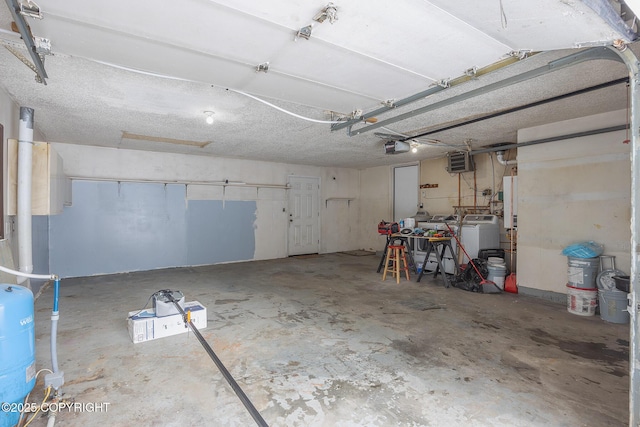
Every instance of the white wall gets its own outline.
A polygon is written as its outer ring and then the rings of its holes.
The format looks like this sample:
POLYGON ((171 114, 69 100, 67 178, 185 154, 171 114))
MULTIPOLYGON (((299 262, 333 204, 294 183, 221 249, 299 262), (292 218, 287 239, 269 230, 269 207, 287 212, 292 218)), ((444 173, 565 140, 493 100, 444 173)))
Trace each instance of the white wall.
MULTIPOLYGON (((286 185, 288 175, 317 176, 321 178, 321 253, 358 249, 357 222, 359 207, 359 170, 340 168, 326 168, 234 159, 128 150, 57 143, 52 143, 55 149, 63 159, 65 173, 71 177, 117 179, 172 181, 217 181, 226 180, 257 184, 286 185), (354 199, 348 201, 342 198, 354 199)), ((288 225, 287 192, 281 189, 246 187, 226 187, 223 195, 222 187, 189 185, 187 189, 187 198, 203 200, 255 200, 257 205, 256 220, 254 224, 256 245, 254 260, 287 257, 287 231, 288 225)))
POLYGON ((377 225, 381 220, 390 221, 392 214, 392 168, 388 166, 377 167, 365 169, 360 172, 360 212, 358 221, 359 227, 359 232, 358 239, 360 244, 360 248, 371 251, 381 251, 385 245, 385 238, 377 233, 377 225))
MULTIPOLYGON (((518 148, 518 284, 521 286, 566 294, 567 272, 567 258, 561 255, 562 249, 570 244, 582 241, 594 240, 605 245, 605 254, 616 256, 617 267, 628 273, 630 265, 630 146, 622 142, 626 137, 626 132, 616 132, 518 148)), ((518 134, 518 143, 607 127, 626 123, 626 110, 608 113, 521 130, 518 134)))
MULTIPOLYGON (((420 199, 425 209, 431 214, 454 214, 453 206, 472 206, 483 207, 490 207, 499 214, 502 209, 502 204, 490 202, 499 199, 490 195, 484 196, 482 190, 490 190, 491 194, 502 191, 502 177, 510 174, 511 167, 500 165, 495 158, 495 154, 480 154, 474 156, 475 168, 475 179, 474 172, 457 173, 451 174, 446 169, 448 162, 446 157, 421 161, 421 184, 437 184, 438 188, 424 188, 420 190, 420 199), (476 190, 474 195, 474 184, 476 190)), ((510 152, 504 157, 511 158, 515 157, 515 153, 510 152)))

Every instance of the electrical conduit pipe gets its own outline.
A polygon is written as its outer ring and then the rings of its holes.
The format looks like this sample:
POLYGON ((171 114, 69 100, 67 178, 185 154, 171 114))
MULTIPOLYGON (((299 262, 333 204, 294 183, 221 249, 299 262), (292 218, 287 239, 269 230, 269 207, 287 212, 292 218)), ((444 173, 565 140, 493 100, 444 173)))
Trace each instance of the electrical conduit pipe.
MULTIPOLYGON (((33 121, 34 109, 26 107, 20 107, 19 137, 18 148, 18 160, 17 207, 18 243, 18 254, 19 268, 20 272, 30 274, 33 270, 32 247, 32 166, 33 144, 33 121)), ((30 289, 32 288, 27 276, 19 276, 18 283, 30 289)))

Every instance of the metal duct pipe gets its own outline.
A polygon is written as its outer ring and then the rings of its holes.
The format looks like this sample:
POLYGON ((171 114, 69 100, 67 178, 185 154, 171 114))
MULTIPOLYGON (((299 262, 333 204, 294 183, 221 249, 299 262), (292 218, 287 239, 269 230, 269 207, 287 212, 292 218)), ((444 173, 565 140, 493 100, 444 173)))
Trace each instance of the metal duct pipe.
POLYGON ((516 159, 510 160, 505 160, 504 157, 505 151, 496 151, 496 158, 499 163, 504 166, 510 165, 514 165, 518 164, 516 159))
MULTIPOLYGON (((20 107, 19 137, 18 150, 18 172, 17 195, 17 213, 18 239, 19 271, 29 274, 33 272, 32 243, 32 166, 34 109, 26 107, 20 107)), ((31 285, 29 280, 22 277, 18 279, 18 283, 30 289, 31 285)))

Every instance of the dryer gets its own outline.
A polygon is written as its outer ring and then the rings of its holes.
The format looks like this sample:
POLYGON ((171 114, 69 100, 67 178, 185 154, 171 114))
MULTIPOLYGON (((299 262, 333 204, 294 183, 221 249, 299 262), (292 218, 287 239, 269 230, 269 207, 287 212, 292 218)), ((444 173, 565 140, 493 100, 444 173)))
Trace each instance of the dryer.
MULTIPOLYGON (((477 258, 479 250, 484 249, 495 249, 500 248, 500 240, 499 219, 497 215, 470 214, 465 216, 462 222, 462 226, 461 233, 459 237, 462 245, 471 258, 477 258)), ((462 262, 465 263, 469 261, 465 255, 462 262)))

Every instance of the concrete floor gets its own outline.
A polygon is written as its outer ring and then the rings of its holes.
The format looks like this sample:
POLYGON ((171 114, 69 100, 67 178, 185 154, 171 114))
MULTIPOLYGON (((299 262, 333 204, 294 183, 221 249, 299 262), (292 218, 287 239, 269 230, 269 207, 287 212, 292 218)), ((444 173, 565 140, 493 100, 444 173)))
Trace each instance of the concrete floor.
MULTIPOLYGON (((421 283, 385 280, 376 271, 378 257, 330 254, 285 259, 62 280, 58 347, 60 366, 65 372, 64 397, 79 403, 109 403, 107 412, 63 411, 56 420, 59 426, 245 426, 256 425, 192 333, 174 336, 133 345, 127 331, 126 313, 143 307, 151 293, 166 288, 181 290, 189 300, 198 300, 208 308, 208 327, 201 332, 270 426, 611 426, 628 424, 628 325, 607 324, 598 317, 585 318, 568 313, 565 307, 535 298, 509 294, 477 294, 443 286, 440 279, 423 278, 421 283)), ((50 367, 48 343, 52 290, 48 287, 36 302, 37 368, 50 367)), ((43 398, 40 378, 33 399, 43 398)), ((45 426, 46 417, 36 419, 31 426, 45 426)))

